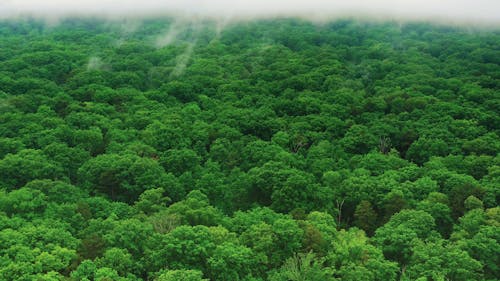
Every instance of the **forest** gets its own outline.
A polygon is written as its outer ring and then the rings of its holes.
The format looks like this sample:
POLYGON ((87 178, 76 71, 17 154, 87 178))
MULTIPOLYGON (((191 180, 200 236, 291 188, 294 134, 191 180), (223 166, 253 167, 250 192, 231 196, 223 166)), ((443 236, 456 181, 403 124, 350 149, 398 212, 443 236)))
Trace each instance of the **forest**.
POLYGON ((82 17, 50 23, 34 18, 0 20, 0 280, 39 281, 372 281, 499 281, 500 275, 500 29, 430 23, 341 19, 319 23, 291 18, 227 22, 165 18, 110 20, 82 17))

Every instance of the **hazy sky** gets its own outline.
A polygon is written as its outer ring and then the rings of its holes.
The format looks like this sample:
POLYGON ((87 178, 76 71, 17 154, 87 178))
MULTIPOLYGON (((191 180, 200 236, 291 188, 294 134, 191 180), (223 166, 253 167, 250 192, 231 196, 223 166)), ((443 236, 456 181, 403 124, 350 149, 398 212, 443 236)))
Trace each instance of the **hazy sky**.
POLYGON ((0 17, 12 17, 22 15, 33 15, 49 17, 55 17, 75 15, 130 16, 140 16, 170 14, 178 15, 206 17, 246 18, 281 16, 300 16, 320 20, 343 16, 368 16, 380 18, 423 20, 431 19, 444 21, 469 22, 492 24, 500 24, 500 0, 0 0, 0 17))

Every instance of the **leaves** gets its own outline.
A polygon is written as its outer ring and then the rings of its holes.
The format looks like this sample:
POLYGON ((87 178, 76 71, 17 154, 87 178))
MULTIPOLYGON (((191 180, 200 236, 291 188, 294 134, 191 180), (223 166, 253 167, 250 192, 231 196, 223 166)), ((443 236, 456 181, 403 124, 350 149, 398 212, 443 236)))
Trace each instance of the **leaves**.
POLYGON ((499 241, 500 141, 498 48, 500 37, 496 30, 418 23, 341 20, 316 24, 295 18, 236 22, 222 26, 214 20, 192 22, 160 17, 139 19, 65 19, 50 27, 36 19, 0 19, 0 265, 0 280, 79 280, 83 281, 168 280, 239 280, 243 281, 284 280, 495 280, 499 275, 499 241), (168 29, 178 31, 167 46, 153 46, 168 29))

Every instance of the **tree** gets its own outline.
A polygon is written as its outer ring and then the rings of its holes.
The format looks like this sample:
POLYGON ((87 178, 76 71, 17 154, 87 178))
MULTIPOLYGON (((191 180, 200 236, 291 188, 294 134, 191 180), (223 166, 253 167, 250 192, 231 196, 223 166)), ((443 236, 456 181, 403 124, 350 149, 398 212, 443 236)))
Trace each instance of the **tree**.
POLYGON ((500 272, 500 268, 499 264, 500 260, 500 247, 498 242, 500 238, 498 234, 499 230, 498 224, 493 226, 483 226, 471 239, 459 241, 463 248, 468 252, 471 257, 480 262, 483 267, 484 273, 484 277, 487 279, 496 278, 500 272))
POLYGON ((164 236, 158 237, 158 241, 154 241, 149 247, 146 253, 148 260, 148 269, 154 271, 164 268, 168 265, 169 268, 178 270, 188 268, 205 272, 209 272, 209 260, 217 246, 213 239, 209 228, 205 226, 179 226, 164 236))
POLYGON ((146 190, 139 196, 139 200, 135 202, 135 207, 140 211, 147 215, 166 209, 167 205, 171 200, 171 199, 163 195, 165 191, 161 188, 156 188, 154 189, 146 190))
POLYGON ((241 235, 240 238, 243 244, 252 249, 257 255, 259 260, 261 260, 270 268, 276 267, 282 263, 282 261, 290 257, 301 248, 302 244, 303 231, 293 219, 278 218, 273 221, 268 223, 262 222, 250 225, 241 235))
POLYGON ((207 196, 198 190, 194 190, 187 195, 185 200, 173 204, 158 215, 176 215, 181 224, 214 226, 218 224, 222 221, 222 213, 217 209, 211 206, 210 205, 207 196))
POLYGON ((97 269, 97 267, 93 261, 89 260, 85 260, 71 273, 71 277, 77 280, 93 280, 97 269))
POLYGON ((355 221, 355 225, 359 227, 365 231, 368 235, 372 235, 374 231, 377 224, 377 214, 373 209, 371 204, 369 201, 363 200, 358 205, 354 214, 355 221))
POLYGON ((193 150, 189 149, 181 149, 179 150, 173 149, 166 151, 164 155, 160 157, 160 162, 166 171, 178 176, 185 172, 189 171, 193 172, 198 168, 201 158, 193 150))
MULTIPOLYGON (((103 238, 107 247, 114 247, 127 250, 131 254, 134 259, 137 259, 143 255, 149 240, 153 233, 153 228, 150 224, 134 219, 115 220, 109 217, 105 224, 111 224, 108 226, 104 225, 104 227, 108 227, 109 231, 103 235, 103 238)), ((119 254, 125 256, 128 254, 120 252, 119 254)), ((112 252, 113 255, 118 253, 112 252)), ((125 265, 127 261, 123 261, 125 265)))
POLYGON ((40 191, 29 188, 24 187, 17 190, 12 191, 7 194, 4 193, 0 198, 0 210, 6 214, 10 216, 17 215, 30 219, 38 216, 43 213, 47 205, 47 197, 40 191))
POLYGON ((8 154, 15 154, 24 148, 23 144, 20 140, 12 138, 0 138, 0 159, 5 157, 8 154))
POLYGON ((446 156, 449 151, 449 147, 443 140, 439 139, 433 139, 422 137, 417 140, 411 144, 406 154, 406 158, 411 161, 417 164, 421 165, 428 161, 431 156, 446 156))
POLYGON ((342 140, 342 144, 345 150, 350 153, 357 154, 365 154, 372 150, 377 149, 378 139, 374 135, 370 133, 370 130, 366 126, 362 125, 353 125, 347 132, 342 140))
POLYGON ((384 214, 384 221, 388 221, 391 217, 394 214, 406 208, 407 204, 404 195, 401 191, 397 190, 392 190, 390 193, 385 196, 383 204, 384 214))
POLYGON ((244 246, 236 245, 232 243, 224 243, 217 246, 210 258, 208 259, 209 275, 212 276, 213 280, 236 280, 244 280, 252 275, 253 272, 258 272, 262 271, 260 261, 256 259, 252 250, 244 246))
POLYGON ((322 239, 319 241, 324 241, 325 245, 317 245, 321 246, 323 251, 327 251, 329 248, 332 241, 337 234, 336 224, 334 217, 327 213, 314 211, 307 215, 306 220, 309 223, 316 229, 320 232, 322 239), (326 249, 325 247, 326 244, 326 249))
POLYGON ((175 116, 171 116, 168 122, 163 123, 159 121, 155 121, 147 126, 143 133, 143 141, 147 144, 152 146, 159 151, 166 151, 170 149, 178 149, 187 146, 188 142, 188 138, 185 137, 185 133, 182 129, 183 125, 175 116))
POLYGON ((128 251, 123 249, 117 248, 111 248, 105 251, 103 256, 95 261, 98 267, 105 267, 110 268, 114 270, 121 276, 125 276, 129 273, 135 272, 136 270, 134 264, 133 258, 128 251))
POLYGON ((3 176, 0 180, 1 184, 11 189, 23 186, 29 181, 37 179, 51 179, 55 180, 60 179, 64 179, 63 169, 59 164, 49 160, 40 150, 26 149, 16 154, 9 154, 0 160, 0 172, 3 176))
POLYGON ((202 272, 195 270, 168 270, 160 275, 155 281, 208 281, 208 279, 204 279, 203 276, 202 272))
POLYGON ((412 254, 412 246, 419 240, 425 240, 435 235, 433 230, 435 229, 435 222, 432 216, 423 211, 409 210, 404 210, 391 217, 391 219, 384 225, 376 230, 374 238, 374 243, 381 248, 385 256, 390 259, 397 261, 401 264, 407 264, 412 254))
POLYGON ((25 189, 26 188, 34 190, 38 190, 42 192, 47 196, 47 200, 53 203, 63 204, 66 203, 75 203, 89 196, 83 191, 76 186, 70 184, 62 181, 55 181, 47 179, 44 180, 35 180, 30 182, 25 185, 25 189))
POLYGON ((482 280, 482 268, 480 263, 472 258, 464 251, 455 245, 446 245, 442 239, 435 242, 426 243, 419 241, 413 248, 413 254, 407 267, 402 277, 410 279, 425 277, 426 279, 439 280, 482 280))
POLYGON ((417 204, 417 209, 422 210, 430 214, 434 218, 438 230, 443 237, 449 237, 451 233, 453 226, 453 220, 451 216, 451 210, 448 205, 448 199, 446 195, 441 193, 434 192, 429 194, 428 199, 424 200, 417 204))
MULTIPOLYGON (((144 158, 128 154, 124 155, 112 154, 104 154, 91 159, 82 165, 78 172, 80 181, 83 187, 93 193, 103 193, 108 195, 114 200, 118 199, 122 201, 131 202, 135 201, 144 190, 161 187, 168 183, 168 176, 157 162, 152 159, 144 158)), ((174 198, 177 194, 176 186, 165 186, 168 195, 172 194, 174 198)))
POLYGON ((292 257, 286 260, 279 270, 271 274, 269 280, 274 281, 319 281, 326 280, 324 281, 336 280, 332 275, 331 271, 322 267, 321 260, 317 260, 313 253, 310 252, 305 254, 296 254, 292 257))
POLYGON ((481 209, 483 209, 483 202, 479 199, 476 197, 472 195, 468 196, 464 202, 464 206, 466 210, 481 209))
POLYGON ((385 260, 381 250, 368 243, 368 240, 363 231, 353 228, 348 231, 342 230, 338 233, 332 242, 331 249, 326 258, 326 264, 331 267, 335 277, 345 280, 367 280, 371 281, 380 280, 396 280, 398 269, 396 263, 385 260))
POLYGON ((323 193, 320 186, 314 184, 314 179, 311 175, 303 173, 298 173, 289 176, 281 187, 275 187, 271 195, 271 201, 272 199, 271 207, 275 210, 281 212, 288 212, 297 208, 302 208, 307 211, 314 209, 312 208, 320 209, 324 206, 323 202, 324 198, 322 198, 323 193), (314 206, 310 203, 314 201, 314 206))

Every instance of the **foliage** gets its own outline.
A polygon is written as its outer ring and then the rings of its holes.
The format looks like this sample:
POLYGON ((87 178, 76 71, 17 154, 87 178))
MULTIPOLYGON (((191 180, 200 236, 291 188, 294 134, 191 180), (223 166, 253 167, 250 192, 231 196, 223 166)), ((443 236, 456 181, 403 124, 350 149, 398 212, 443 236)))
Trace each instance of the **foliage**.
POLYGON ((343 19, 319 24, 297 19, 256 20, 223 24, 212 20, 192 22, 170 18, 124 19, 69 18, 53 24, 23 17, 0 22, 0 280, 136 281, 141 280, 239 280, 243 281, 318 280, 497 280, 500 275, 500 113, 499 33, 495 28, 459 27, 416 22, 374 22, 343 19))

